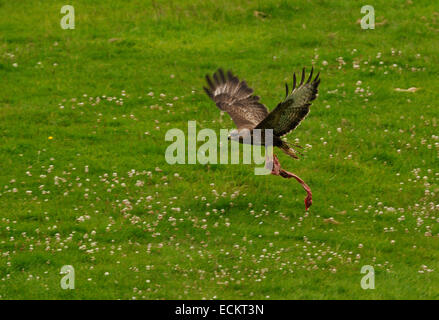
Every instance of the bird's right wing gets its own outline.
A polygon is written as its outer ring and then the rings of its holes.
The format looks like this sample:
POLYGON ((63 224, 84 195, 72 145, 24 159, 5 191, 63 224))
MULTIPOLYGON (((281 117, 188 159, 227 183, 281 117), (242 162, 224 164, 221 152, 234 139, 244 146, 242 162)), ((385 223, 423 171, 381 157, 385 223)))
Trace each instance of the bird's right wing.
POLYGON ((303 69, 300 83, 296 88, 296 74, 293 75, 293 88, 291 92, 289 92, 287 83, 286 86, 286 96, 284 100, 276 106, 263 121, 256 126, 256 129, 273 129, 273 134, 277 136, 282 136, 296 128, 309 112, 311 103, 316 97, 318 90, 318 86, 320 82, 319 73, 312 81, 313 69, 311 71, 308 79, 304 84, 305 74, 305 69, 303 69))
POLYGON ((253 95, 253 89, 249 88, 245 81, 241 81, 229 71, 228 71, 226 76, 221 68, 213 74, 213 80, 207 75, 205 76, 209 87, 203 87, 209 97, 214 101, 220 110, 225 111, 229 114, 239 130, 245 128, 252 129, 259 123, 268 115, 268 111, 266 107, 258 101, 260 97, 253 95))

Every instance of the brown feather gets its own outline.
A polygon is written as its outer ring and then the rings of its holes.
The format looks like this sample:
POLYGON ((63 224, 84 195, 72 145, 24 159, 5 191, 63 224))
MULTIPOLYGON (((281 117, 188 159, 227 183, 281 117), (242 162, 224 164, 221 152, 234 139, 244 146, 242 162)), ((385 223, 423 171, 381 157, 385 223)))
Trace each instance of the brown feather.
MULTIPOLYGON (((319 73, 313 81, 309 80, 304 84, 305 75, 304 68, 302 72, 301 83, 295 88, 296 78, 294 73, 293 78, 293 90, 291 94, 285 98, 283 102, 279 103, 277 107, 269 113, 269 115, 260 123, 255 127, 259 129, 273 129, 273 134, 277 136, 282 136, 296 128, 309 112, 309 110, 311 103, 316 97, 318 90, 318 86, 321 80, 318 79, 319 73)), ((313 68, 310 73, 313 74, 313 68)), ((311 79, 311 75, 310 77, 307 79, 311 79)))
POLYGON ((215 102, 218 108, 228 113, 239 129, 245 128, 252 129, 268 115, 268 111, 266 107, 259 102, 259 96, 253 95, 253 89, 250 88, 245 81, 241 81, 228 70, 227 76, 222 69, 218 69, 218 71, 213 74, 213 82, 207 74, 206 79, 210 88, 203 87, 209 97, 215 102))

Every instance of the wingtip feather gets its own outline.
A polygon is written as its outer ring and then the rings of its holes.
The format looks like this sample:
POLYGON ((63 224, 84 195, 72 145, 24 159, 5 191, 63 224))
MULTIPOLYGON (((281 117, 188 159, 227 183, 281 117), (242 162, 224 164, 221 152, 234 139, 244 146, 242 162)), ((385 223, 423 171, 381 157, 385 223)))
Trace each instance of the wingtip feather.
POLYGON ((314 83, 315 82, 318 80, 319 80, 320 73, 319 71, 314 79, 314 83))
POLYGON ((213 97, 212 93, 209 89, 204 86, 203 87, 203 88, 207 95, 211 98, 213 97))
POLYGON ((314 71, 313 66, 310 72, 310 74, 308 78, 307 83, 311 83, 310 82, 312 78, 313 72, 314 71))
POLYGON ((215 86, 214 85, 212 81, 212 80, 208 74, 207 73, 205 77, 208 84, 211 89, 214 89, 215 86))
POLYGON ((220 68, 219 67, 218 72, 220 76, 220 80, 223 82, 221 83, 226 83, 226 80, 224 72, 222 68, 220 68))
POLYGON ((300 87, 303 83, 305 78, 305 66, 302 71, 302 75, 300 85, 299 85, 300 87))

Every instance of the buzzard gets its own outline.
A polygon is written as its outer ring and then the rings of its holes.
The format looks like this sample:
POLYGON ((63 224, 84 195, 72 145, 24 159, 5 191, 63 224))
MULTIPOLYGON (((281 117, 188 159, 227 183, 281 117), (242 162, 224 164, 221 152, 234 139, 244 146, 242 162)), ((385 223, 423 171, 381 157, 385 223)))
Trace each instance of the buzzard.
MULTIPOLYGON (((232 131, 229 139, 236 140, 240 142, 249 141, 245 139, 250 134, 252 143, 254 143, 253 134, 254 129, 273 129, 273 146, 279 148, 285 153, 293 158, 298 158, 297 152, 293 147, 301 147, 287 142, 280 138, 294 130, 309 113, 311 102, 316 98, 320 81, 318 73, 313 80, 313 67, 306 81, 305 80, 305 68, 303 68, 300 83, 297 83, 296 74, 293 74, 293 84, 290 91, 287 83, 285 84, 286 90, 285 98, 269 113, 266 106, 259 102, 259 97, 253 94, 253 89, 249 87, 245 81, 240 81, 230 70, 226 73, 220 68, 213 75, 213 79, 207 74, 206 78, 208 86, 204 88, 205 92, 216 104, 219 109, 228 113, 236 125, 238 130, 232 131)), ((280 164, 276 156, 274 156, 272 174, 281 176, 285 178, 289 178, 293 177, 302 184, 308 195, 305 201, 306 210, 312 204, 312 197, 310 188, 297 176, 280 168, 280 164)), ((265 144, 263 140, 257 143, 265 144)), ((264 139, 263 133, 261 139, 264 139)))
MULTIPOLYGON (((312 68, 307 81, 305 83, 305 67, 302 74, 300 83, 296 86, 297 82, 295 72, 293 75, 293 84, 291 92, 286 84, 286 94, 285 99, 281 102, 269 113, 265 105, 259 102, 259 97, 253 94, 253 89, 249 88, 245 81, 241 81, 229 71, 225 74, 221 68, 213 75, 213 81, 207 74, 206 79, 209 87, 203 87, 209 97, 215 102, 219 109, 228 113, 237 126, 237 130, 231 132, 231 139, 243 142, 246 135, 252 135, 253 129, 273 129, 273 145, 279 148, 285 153, 293 158, 297 158, 296 152, 291 145, 280 138, 295 129, 306 116, 309 112, 311 103, 316 97, 320 81, 319 74, 312 80, 313 70, 312 68)), ((264 144, 264 140, 259 143, 264 144)), ((251 139, 252 142, 257 139, 251 139)))

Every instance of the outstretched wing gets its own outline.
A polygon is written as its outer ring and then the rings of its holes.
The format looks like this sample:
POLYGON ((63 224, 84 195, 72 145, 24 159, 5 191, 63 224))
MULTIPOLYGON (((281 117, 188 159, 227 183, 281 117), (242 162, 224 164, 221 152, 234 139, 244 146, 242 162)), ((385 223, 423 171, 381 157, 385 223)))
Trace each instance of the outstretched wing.
POLYGON ((209 97, 215 102, 219 109, 227 112, 231 117, 238 129, 246 128, 251 129, 255 127, 259 123, 268 115, 268 111, 266 107, 258 101, 260 97, 253 95, 253 89, 249 88, 245 81, 241 81, 229 71, 228 71, 226 76, 221 68, 213 74, 213 80, 207 75, 205 76, 209 87, 203 87, 209 97))
POLYGON ((305 67, 303 70, 300 84, 296 87, 296 75, 293 73, 293 88, 290 94, 286 83, 286 95, 285 100, 278 104, 276 108, 270 112, 268 116, 260 123, 255 127, 258 129, 273 129, 273 134, 277 136, 283 136, 296 128, 309 112, 311 103, 316 97, 318 90, 318 86, 320 82, 319 73, 312 81, 313 69, 311 71, 306 83, 304 83, 305 75, 305 67))

